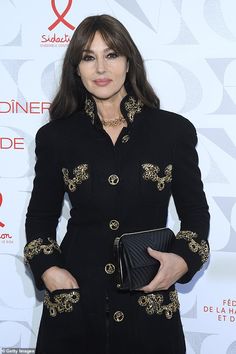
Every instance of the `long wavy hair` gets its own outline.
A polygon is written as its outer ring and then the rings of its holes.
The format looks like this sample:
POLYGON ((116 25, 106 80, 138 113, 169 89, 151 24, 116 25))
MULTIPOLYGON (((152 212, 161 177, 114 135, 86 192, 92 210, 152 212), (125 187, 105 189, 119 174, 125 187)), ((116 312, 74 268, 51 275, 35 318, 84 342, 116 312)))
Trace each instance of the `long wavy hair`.
POLYGON ((78 65, 82 58, 82 53, 85 48, 88 49, 97 31, 101 34, 107 46, 119 54, 125 56, 129 63, 129 70, 126 77, 126 82, 128 82, 137 98, 139 98, 146 106, 159 108, 159 100, 147 79, 146 73, 142 57, 125 26, 115 18, 109 15, 103 14, 104 15, 90 16, 82 21, 75 31, 65 54, 62 70, 61 81, 59 89, 50 107, 50 120, 68 118, 74 112, 83 109, 86 96, 86 90, 77 72, 78 65))

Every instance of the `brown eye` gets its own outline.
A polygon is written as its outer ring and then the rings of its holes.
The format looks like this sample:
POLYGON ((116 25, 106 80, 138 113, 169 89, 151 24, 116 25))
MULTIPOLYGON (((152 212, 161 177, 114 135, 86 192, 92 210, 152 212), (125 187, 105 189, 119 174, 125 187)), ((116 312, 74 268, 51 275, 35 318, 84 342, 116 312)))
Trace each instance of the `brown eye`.
POLYGON ((119 55, 115 52, 111 52, 107 54, 107 58, 112 59, 114 59, 118 57, 119 55))
POLYGON ((94 57, 90 55, 84 55, 82 58, 83 61, 90 61, 94 60, 94 57))

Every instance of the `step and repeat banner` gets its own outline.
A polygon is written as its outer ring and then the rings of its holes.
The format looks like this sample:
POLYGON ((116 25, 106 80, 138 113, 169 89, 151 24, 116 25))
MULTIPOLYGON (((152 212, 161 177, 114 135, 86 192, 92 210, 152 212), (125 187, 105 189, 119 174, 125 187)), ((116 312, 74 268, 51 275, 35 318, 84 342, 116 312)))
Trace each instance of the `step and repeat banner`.
MULTIPOLYGON (((178 286, 180 296, 182 317, 187 344, 187 354, 236 354, 236 146, 236 23, 235 18, 236 4, 234 0, 84 0, 1 0, 0 5, 0 353, 34 353, 36 339, 42 307, 43 293, 35 290, 30 272, 23 263, 23 248, 25 244, 24 224, 26 209, 29 201, 34 173, 34 140, 37 130, 48 121, 48 109, 59 82, 62 62, 64 54, 75 28, 86 16, 105 13, 115 16, 125 25, 142 53, 150 81, 160 98, 162 108, 180 113, 193 122, 197 129, 199 138, 198 149, 203 179, 212 217, 210 234, 211 256, 209 263, 194 278, 190 284, 178 286)), ((65 201, 57 238, 62 240, 69 214, 69 203, 65 201)), ((172 201, 168 225, 177 231, 178 219, 172 201)))

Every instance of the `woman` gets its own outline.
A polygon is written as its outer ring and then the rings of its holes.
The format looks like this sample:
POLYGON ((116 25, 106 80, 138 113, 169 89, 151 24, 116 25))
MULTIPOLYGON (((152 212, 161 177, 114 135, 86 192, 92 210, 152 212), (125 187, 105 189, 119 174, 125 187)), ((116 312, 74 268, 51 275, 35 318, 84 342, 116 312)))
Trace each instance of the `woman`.
POLYGON ((51 122, 39 129, 36 138, 36 175, 26 221, 27 244, 25 248, 25 258, 29 262, 39 289, 46 289, 42 316, 36 350, 37 354, 71 353, 76 354, 140 354, 146 352, 150 354, 185 354, 185 342, 179 314, 179 304, 174 285, 177 281, 188 282, 208 258, 208 248, 207 239, 209 223, 208 207, 203 190, 195 146, 197 141, 195 129, 188 120, 176 114, 160 110, 159 101, 147 80, 142 58, 128 32, 119 21, 108 15, 87 17, 76 29, 65 55, 61 84, 50 110, 51 122), (161 266, 155 278, 139 292, 122 292, 117 289, 113 243, 115 238, 126 232, 157 228, 166 226, 169 199, 172 194, 182 226, 169 253, 148 249, 149 254, 160 262, 161 266), (60 246, 56 243, 56 229, 65 191, 68 193, 72 207, 66 234, 60 246))

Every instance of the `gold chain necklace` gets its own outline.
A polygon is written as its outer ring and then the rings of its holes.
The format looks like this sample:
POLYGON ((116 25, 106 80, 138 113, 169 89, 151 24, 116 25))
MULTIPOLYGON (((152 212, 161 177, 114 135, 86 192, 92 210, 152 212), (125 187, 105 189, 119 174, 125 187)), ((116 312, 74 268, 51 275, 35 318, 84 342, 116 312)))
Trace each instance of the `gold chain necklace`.
POLYGON ((105 120, 101 118, 100 119, 103 126, 110 127, 115 127, 120 125, 124 122, 126 122, 125 118, 121 115, 121 116, 115 119, 109 120, 105 120))

